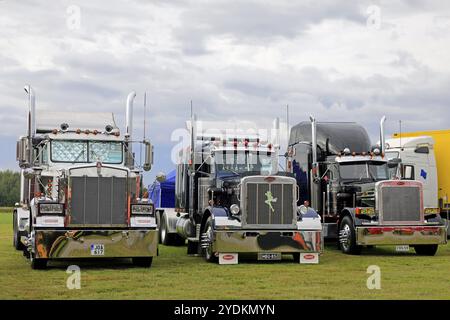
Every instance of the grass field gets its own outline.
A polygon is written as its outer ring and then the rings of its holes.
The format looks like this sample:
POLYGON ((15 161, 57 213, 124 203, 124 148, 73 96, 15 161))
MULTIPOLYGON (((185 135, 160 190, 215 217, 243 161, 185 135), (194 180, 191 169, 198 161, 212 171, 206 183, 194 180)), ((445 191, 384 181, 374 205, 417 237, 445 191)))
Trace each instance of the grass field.
POLYGON ((160 246, 160 255, 154 259, 153 266, 149 269, 132 267, 129 261, 109 261, 80 263, 81 273, 81 290, 70 290, 66 288, 68 263, 51 264, 49 270, 39 271, 31 270, 29 263, 21 254, 12 248, 12 216, 7 209, 0 210, 0 299, 182 299, 186 300, 205 299, 397 299, 450 299, 450 245, 442 246, 435 257, 419 257, 412 252, 400 255, 390 248, 364 250, 362 256, 348 256, 342 254, 332 245, 327 246, 319 265, 300 265, 286 260, 275 263, 260 263, 250 260, 231 266, 221 266, 204 262, 202 258, 186 256, 186 247, 170 247, 160 246), (370 290, 366 288, 367 268, 371 265, 378 265, 381 269, 381 290, 370 290))

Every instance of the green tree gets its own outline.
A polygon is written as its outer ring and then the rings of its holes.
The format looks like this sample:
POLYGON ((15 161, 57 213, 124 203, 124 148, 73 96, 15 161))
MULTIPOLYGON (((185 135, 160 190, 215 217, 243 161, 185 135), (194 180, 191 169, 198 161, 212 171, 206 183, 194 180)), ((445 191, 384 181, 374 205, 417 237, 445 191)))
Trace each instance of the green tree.
POLYGON ((7 206, 11 207, 17 202, 19 201, 20 195, 20 175, 18 172, 14 172, 10 170, 0 171, 0 207, 7 206))

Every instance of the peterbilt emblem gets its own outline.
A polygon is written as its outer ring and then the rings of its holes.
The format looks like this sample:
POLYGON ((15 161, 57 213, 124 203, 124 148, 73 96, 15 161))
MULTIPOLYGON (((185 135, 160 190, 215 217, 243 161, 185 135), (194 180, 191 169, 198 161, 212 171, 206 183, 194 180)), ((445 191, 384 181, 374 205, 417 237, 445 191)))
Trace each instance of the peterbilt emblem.
POLYGON ((272 202, 277 202, 277 198, 273 198, 273 196, 271 192, 272 191, 267 191, 265 194, 267 199, 266 200, 265 202, 269 207, 272 211, 273 213, 274 211, 274 209, 272 205, 272 202))

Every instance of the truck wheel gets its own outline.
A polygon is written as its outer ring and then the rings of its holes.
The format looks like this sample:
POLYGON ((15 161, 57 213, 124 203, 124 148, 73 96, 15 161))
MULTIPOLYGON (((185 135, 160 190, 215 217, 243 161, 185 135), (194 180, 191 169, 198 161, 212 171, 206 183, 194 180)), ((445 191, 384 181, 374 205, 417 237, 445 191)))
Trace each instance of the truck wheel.
POLYGON ((356 232, 354 227, 353 222, 350 216, 345 216, 340 224, 339 233, 339 238, 341 251, 346 254, 359 255, 361 252, 361 246, 356 245, 356 232))
POLYGON ((416 245, 418 246, 414 246, 415 251, 417 255, 428 256, 434 256, 436 253, 438 249, 438 245, 416 245))
POLYGON ((151 267, 152 263, 153 257, 135 257, 131 259, 133 264, 134 265, 138 267, 143 267, 147 268, 151 267))
POLYGON ((32 254, 31 256, 31 268, 34 270, 42 270, 47 268, 47 259, 36 259, 32 254))
POLYGON ((160 236, 160 242, 161 244, 171 246, 171 245, 176 246, 180 246, 185 244, 185 239, 178 235, 179 234, 169 233, 168 230, 166 220, 164 214, 161 218, 160 223, 160 228, 159 232, 160 236))
POLYGON ((212 221, 212 217, 210 216, 207 220, 204 228, 204 232, 202 235, 202 244, 203 254, 205 258, 206 261, 211 262, 216 262, 217 258, 212 250, 213 230, 212 221))

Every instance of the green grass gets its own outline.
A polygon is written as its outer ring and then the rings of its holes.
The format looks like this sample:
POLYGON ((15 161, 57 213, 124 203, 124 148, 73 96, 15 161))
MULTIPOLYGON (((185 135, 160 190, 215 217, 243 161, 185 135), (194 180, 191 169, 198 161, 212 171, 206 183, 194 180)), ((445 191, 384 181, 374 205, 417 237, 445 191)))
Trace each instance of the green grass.
POLYGON ((186 256, 186 247, 172 247, 160 246, 160 255, 154 259, 151 269, 135 268, 127 261, 80 262, 81 272, 81 290, 67 290, 66 285, 67 278, 66 267, 70 264, 60 262, 52 264, 48 270, 40 271, 31 270, 29 263, 20 252, 14 250, 12 246, 11 218, 10 209, 0 210, 0 299, 183 299, 187 300, 202 299, 392 299, 450 299, 450 245, 441 246, 436 257, 419 257, 412 252, 407 254, 396 254, 392 248, 378 248, 364 250, 362 256, 353 256, 343 255, 331 245, 327 246, 319 265, 300 265, 286 260, 275 263, 259 263, 251 260, 243 261, 239 265, 223 266, 204 262, 202 258, 186 256), (379 265, 382 275, 381 290, 368 290, 366 286, 367 275, 366 270, 369 265, 379 265))

